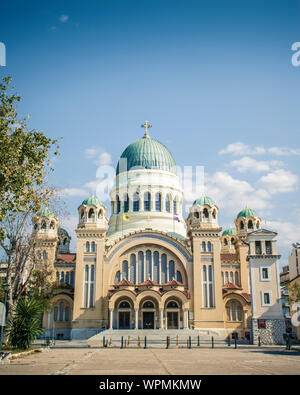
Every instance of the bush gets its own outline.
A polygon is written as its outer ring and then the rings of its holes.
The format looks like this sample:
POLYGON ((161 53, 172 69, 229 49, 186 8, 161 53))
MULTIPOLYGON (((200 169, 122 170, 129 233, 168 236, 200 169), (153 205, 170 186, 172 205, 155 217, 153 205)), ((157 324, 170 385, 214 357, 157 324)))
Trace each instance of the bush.
POLYGON ((25 350, 29 348, 31 344, 43 331, 40 320, 40 315, 43 310, 43 306, 41 302, 37 300, 26 297, 19 300, 15 308, 14 314, 12 318, 8 323, 7 331, 9 336, 8 339, 8 343, 12 346, 21 349, 25 350))

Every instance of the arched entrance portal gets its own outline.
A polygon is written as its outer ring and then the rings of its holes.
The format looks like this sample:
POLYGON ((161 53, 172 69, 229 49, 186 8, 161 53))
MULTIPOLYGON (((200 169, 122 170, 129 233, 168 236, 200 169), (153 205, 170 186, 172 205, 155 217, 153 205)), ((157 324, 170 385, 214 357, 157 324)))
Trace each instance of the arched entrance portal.
POLYGON ((128 301, 121 301, 118 307, 118 325, 119 329, 130 329, 131 315, 131 307, 128 301))
POLYGON ((167 321, 167 329, 179 329, 180 323, 180 310, 177 302, 173 300, 169 302, 168 302, 166 307, 167 321))
POLYGON ((142 306, 142 317, 143 329, 155 329, 155 312, 156 310, 153 302, 149 300, 148 300, 144 302, 142 306))

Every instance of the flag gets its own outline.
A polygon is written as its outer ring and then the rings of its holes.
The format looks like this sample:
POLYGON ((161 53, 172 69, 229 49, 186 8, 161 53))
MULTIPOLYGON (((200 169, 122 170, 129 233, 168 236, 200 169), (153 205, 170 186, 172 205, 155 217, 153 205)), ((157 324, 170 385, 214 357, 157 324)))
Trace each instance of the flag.
POLYGON ((128 215, 126 214, 128 213, 123 213, 123 220, 126 221, 130 221, 130 219, 128 215))
POLYGON ((180 220, 177 215, 174 215, 174 220, 178 220, 176 221, 180 222, 180 220))

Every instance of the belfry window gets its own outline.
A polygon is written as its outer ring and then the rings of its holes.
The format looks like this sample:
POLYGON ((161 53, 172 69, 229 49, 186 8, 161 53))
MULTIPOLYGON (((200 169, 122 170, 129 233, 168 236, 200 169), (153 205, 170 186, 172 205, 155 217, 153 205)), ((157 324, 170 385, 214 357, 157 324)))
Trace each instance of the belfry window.
POLYGON ((117 212, 115 213, 119 214, 120 212, 121 204, 118 194, 116 198, 116 202, 117 212))
POLYGON ((240 223, 240 229, 243 230, 244 228, 244 224, 242 220, 240 223))
POLYGON ((139 194, 137 193, 135 193, 133 197, 133 211, 135 212, 139 211, 139 194))
POLYGON ((95 216, 94 210, 92 207, 89 211, 88 216, 89 219, 93 219, 95 216))
POLYGON ((160 193, 156 193, 155 198, 156 211, 161 211, 161 195, 160 193))
POLYGON ((204 218, 208 219, 209 217, 208 209, 206 208, 203 209, 203 214, 204 218))
POLYGON ((248 223, 248 229, 253 229, 253 224, 252 220, 249 220, 248 223))
POLYGON ((125 195, 124 204, 124 212, 128 212, 129 210, 129 199, 128 194, 125 195))
POLYGON ((144 210, 146 211, 150 211, 151 209, 151 194, 148 192, 147 191, 144 195, 144 210))
POLYGON ((168 195, 166 195, 166 199, 165 204, 167 213, 168 212, 170 212, 170 196, 168 195))

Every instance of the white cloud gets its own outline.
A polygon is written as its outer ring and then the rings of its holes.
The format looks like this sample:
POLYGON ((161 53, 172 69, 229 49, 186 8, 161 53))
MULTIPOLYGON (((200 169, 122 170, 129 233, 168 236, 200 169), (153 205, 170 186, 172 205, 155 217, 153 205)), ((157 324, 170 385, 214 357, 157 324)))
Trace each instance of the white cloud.
POLYGON ((69 20, 69 16, 65 14, 61 14, 63 15, 60 15, 59 20, 60 22, 65 23, 69 20))
POLYGON ((282 156, 295 155, 300 155, 300 149, 294 149, 286 147, 272 147, 268 149, 268 152, 273 154, 276 155, 282 156))
POLYGON ((85 189, 77 188, 66 188, 61 190, 60 189, 61 194, 65 196, 87 196, 88 194, 88 193, 85 189))
POLYGON ((248 145, 247 145, 242 142, 238 142, 234 143, 228 144, 226 148, 220 151, 219 152, 220 155, 226 154, 239 155, 249 155, 264 154, 265 152, 265 148, 261 146, 258 146, 254 148, 252 148, 248 145))
POLYGON ((93 162, 98 166, 105 165, 109 165, 112 163, 112 159, 111 155, 102 148, 100 147, 88 147, 90 148, 86 148, 84 152, 87 159, 93 159, 93 162))
POLYGON ((258 182, 261 185, 271 193, 283 193, 290 192, 295 190, 298 183, 298 176, 289 171, 281 169, 279 169, 265 175, 261 177, 258 182))
POLYGON ((247 156, 244 157, 238 160, 234 160, 228 165, 236 168, 238 172, 243 173, 249 171, 256 172, 267 171, 271 170, 272 167, 276 167, 283 166, 283 162, 274 160, 268 161, 258 161, 254 159, 247 156))

